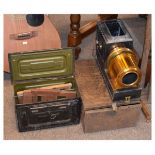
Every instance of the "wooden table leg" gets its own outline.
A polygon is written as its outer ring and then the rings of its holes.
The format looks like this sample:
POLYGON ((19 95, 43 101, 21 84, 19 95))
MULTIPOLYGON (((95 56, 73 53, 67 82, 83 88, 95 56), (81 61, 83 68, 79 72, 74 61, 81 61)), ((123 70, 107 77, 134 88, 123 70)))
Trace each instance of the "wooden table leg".
POLYGON ((80 14, 72 14, 70 17, 71 22, 70 27, 70 32, 68 36, 68 46, 71 47, 75 47, 75 59, 77 59, 81 51, 81 48, 76 46, 79 45, 81 42, 81 35, 79 30, 80 26, 80 21, 81 17, 80 14))
POLYGON ((151 15, 148 15, 147 18, 146 30, 145 34, 145 38, 143 51, 141 63, 141 69, 142 75, 141 84, 141 88, 144 88, 145 82, 146 73, 148 60, 150 51, 151 49, 151 15))
POLYGON ((117 19, 118 15, 119 14, 100 14, 98 15, 100 20, 102 21, 106 20, 117 19))
MULTIPOLYGON (((92 21, 89 23, 85 25, 80 28, 80 21, 81 17, 80 14, 72 14, 70 17, 71 24, 70 25, 70 32, 68 36, 68 46, 70 47, 74 47, 75 53, 75 59, 78 59, 78 57, 81 51, 81 48, 77 46, 81 43, 82 39, 95 30, 96 26, 96 24, 97 20, 92 21)), ((104 20, 115 19, 117 18, 117 14, 105 14, 107 15, 103 14, 104 15, 100 14, 99 17, 100 20, 104 20)))

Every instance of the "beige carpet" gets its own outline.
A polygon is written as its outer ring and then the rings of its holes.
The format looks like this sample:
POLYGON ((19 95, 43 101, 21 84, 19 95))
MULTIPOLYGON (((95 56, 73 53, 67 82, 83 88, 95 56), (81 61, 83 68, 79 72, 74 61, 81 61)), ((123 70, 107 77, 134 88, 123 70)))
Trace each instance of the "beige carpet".
POLYGON ((4 83, 4 134, 4 139, 11 140, 16 140, 14 139, 22 140, 26 140, 30 139, 35 140, 44 140, 49 139, 53 140, 54 139, 73 139, 77 140, 82 139, 80 140, 87 139, 146 139, 151 139, 151 123, 146 122, 144 117, 141 112, 140 118, 137 124, 137 126, 129 128, 120 129, 116 130, 106 131, 91 133, 84 133, 81 124, 55 128, 32 131, 20 133, 17 128, 16 121, 14 103, 15 105, 13 98, 13 88, 12 88, 10 80, 5 80, 4 83))
MULTIPOLYGON (((42 140, 49 139, 82 139, 95 139, 142 139, 146 140, 147 139, 151 139, 151 123, 146 123, 144 116, 141 113, 137 126, 134 127, 115 130, 98 132, 92 133, 84 133, 81 124, 77 125, 74 125, 63 127, 47 129, 42 130, 32 131, 22 133, 18 132, 16 121, 14 105, 15 104, 13 98, 13 90, 8 74, 6 77, 5 75, 4 86, 4 139, 11 140, 20 139, 18 140, 38 139, 42 140)), ((69 31, 69 15, 50 15, 51 20, 58 30, 59 33, 61 37, 62 42, 62 46, 65 47, 67 44, 67 35, 69 31)), ((82 47, 82 51, 80 55, 80 59, 92 59, 93 57, 93 52, 95 49, 95 33, 94 33, 87 37, 89 38, 83 40, 81 47, 82 47)), ((85 23, 87 20, 95 17, 95 15, 83 15, 82 18, 82 23, 85 23)), ((140 27, 136 28, 136 26, 133 21, 133 24, 131 24, 135 30, 135 33, 139 28, 141 31, 140 27)), ((143 24, 144 23, 141 19, 138 23, 142 21, 141 25, 142 29, 144 29, 143 24)), ((143 35, 142 30, 139 34, 141 39, 142 36, 143 38, 143 35)), ((137 22, 137 19, 132 20, 137 22)), ((121 17, 127 17, 122 15, 121 15, 121 17)))

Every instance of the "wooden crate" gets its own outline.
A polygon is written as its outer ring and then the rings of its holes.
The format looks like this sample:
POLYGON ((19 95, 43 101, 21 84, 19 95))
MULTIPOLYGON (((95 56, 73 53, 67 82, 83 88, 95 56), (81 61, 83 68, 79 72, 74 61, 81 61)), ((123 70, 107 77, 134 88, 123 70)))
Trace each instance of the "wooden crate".
POLYGON ((81 60, 76 62, 76 79, 83 103, 82 122, 84 132, 92 132, 104 130, 109 130, 121 128, 131 127, 136 125, 140 112, 140 105, 139 101, 135 102, 131 104, 132 103, 119 102, 119 106, 115 106, 115 103, 113 103, 106 88, 102 77, 96 64, 95 60, 81 60))

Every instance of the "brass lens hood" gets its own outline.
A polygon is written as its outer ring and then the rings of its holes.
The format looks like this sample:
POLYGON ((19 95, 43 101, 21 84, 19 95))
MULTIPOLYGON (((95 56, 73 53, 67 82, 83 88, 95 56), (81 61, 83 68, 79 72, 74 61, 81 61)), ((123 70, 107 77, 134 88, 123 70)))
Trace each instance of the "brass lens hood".
POLYGON ((134 51, 128 48, 124 47, 114 46, 114 47, 111 51, 107 59, 107 70, 109 77, 111 81, 112 86, 114 90, 133 87, 138 87, 139 83, 141 79, 141 72, 138 66, 138 60, 136 55, 134 51))

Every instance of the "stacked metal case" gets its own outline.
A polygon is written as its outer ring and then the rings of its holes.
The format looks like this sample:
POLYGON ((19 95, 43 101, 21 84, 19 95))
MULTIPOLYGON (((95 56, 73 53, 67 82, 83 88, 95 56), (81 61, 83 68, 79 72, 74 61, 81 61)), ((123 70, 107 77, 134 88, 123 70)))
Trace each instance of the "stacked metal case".
POLYGON ((19 131, 26 131, 54 127, 72 124, 76 124, 80 122, 81 106, 81 101, 76 83, 74 76, 74 52, 69 47, 65 49, 50 50, 16 53, 10 54, 9 59, 10 67, 12 75, 12 81, 14 89, 15 104, 19 131), (22 103, 19 101, 18 92, 25 91, 38 88, 46 87, 56 85, 65 84, 70 82, 71 88, 77 95, 73 98, 69 99, 62 96, 58 96, 56 100, 46 102, 42 102, 41 96, 37 96, 38 100, 36 103, 32 102, 30 103, 28 99, 22 103))

